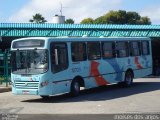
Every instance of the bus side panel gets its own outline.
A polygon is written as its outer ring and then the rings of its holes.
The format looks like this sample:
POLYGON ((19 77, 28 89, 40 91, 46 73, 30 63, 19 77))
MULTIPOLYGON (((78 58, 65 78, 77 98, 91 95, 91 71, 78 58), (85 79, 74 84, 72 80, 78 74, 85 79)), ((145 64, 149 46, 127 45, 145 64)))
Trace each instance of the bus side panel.
POLYGON ((152 72, 152 68, 147 68, 149 69, 136 70, 134 70, 134 78, 137 78, 144 77, 151 74, 152 72))
POLYGON ((137 78, 144 77, 148 75, 152 74, 152 59, 151 55, 148 55, 144 56, 140 56, 136 58, 135 57, 133 61, 135 62, 133 64, 135 65, 134 70, 134 77, 137 78), (137 59, 139 60, 136 60, 137 59))
POLYGON ((124 57, 120 58, 116 58, 103 60, 105 61, 102 66, 103 71, 102 71, 104 75, 105 72, 105 75, 110 83, 117 83, 123 81, 124 81, 125 76, 125 72, 129 69, 132 69, 132 66, 129 61, 130 61, 129 58, 130 57, 124 57), (106 64, 107 67, 104 67, 105 65, 106 64))
POLYGON ((114 83, 118 83, 120 80, 121 82, 124 76, 123 69, 122 71, 119 65, 119 64, 116 59, 107 59, 105 60, 98 60, 90 61, 88 62, 89 66, 88 69, 89 67, 88 71, 89 71, 88 73, 89 77, 85 78, 85 86, 86 88, 90 88, 98 86, 110 84, 114 83))
POLYGON ((68 92, 70 92, 70 87, 71 81, 70 77, 71 79, 71 72, 70 74, 69 69, 62 71, 58 73, 52 74, 52 81, 51 79, 52 83, 51 82, 52 86, 52 93, 53 95, 56 94, 68 92))
POLYGON ((117 83, 123 79, 123 70, 122 70, 118 60, 115 58, 111 58, 113 59, 108 59, 102 60, 102 63, 100 67, 100 70, 105 79, 111 84, 113 83, 117 83))
POLYGON ((134 77, 137 78, 144 77, 148 75, 152 74, 152 52, 151 45, 151 41, 149 41, 149 49, 148 47, 149 51, 150 54, 149 55, 145 55, 137 56, 132 57, 132 63, 134 67, 133 66, 134 72, 134 77))
POLYGON ((152 59, 151 55, 147 55, 143 56, 139 56, 131 57, 130 61, 131 61, 132 68, 134 71, 134 78, 138 78, 147 76, 148 75, 152 74, 152 59))
POLYGON ((70 85, 71 81, 62 81, 64 82, 60 81, 62 82, 54 82, 52 87, 53 89, 53 94, 52 92, 53 96, 55 94, 66 93, 70 92, 70 85))
POLYGON ((91 61, 83 61, 79 62, 72 62, 71 69, 70 67, 71 71, 72 79, 74 79, 79 76, 80 77, 82 77, 84 81, 85 88, 90 88, 95 87, 97 86, 94 75, 91 73, 91 67, 90 65, 91 61))

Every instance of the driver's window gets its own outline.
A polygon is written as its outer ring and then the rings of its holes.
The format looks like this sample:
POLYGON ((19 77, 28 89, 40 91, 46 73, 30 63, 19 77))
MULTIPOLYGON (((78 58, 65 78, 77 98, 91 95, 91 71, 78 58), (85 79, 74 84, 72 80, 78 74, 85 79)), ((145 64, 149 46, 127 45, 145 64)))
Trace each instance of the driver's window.
POLYGON ((51 46, 51 68, 53 73, 56 73, 64 70, 68 68, 68 58, 67 45, 66 43, 62 43, 58 42, 60 43, 52 42, 50 48, 51 46))

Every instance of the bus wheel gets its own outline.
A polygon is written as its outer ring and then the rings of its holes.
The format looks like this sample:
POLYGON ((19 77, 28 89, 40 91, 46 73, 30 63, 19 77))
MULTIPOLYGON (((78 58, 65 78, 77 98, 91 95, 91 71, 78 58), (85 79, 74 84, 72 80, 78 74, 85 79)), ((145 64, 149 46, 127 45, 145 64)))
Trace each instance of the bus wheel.
POLYGON ((74 95, 74 97, 79 95, 80 89, 80 84, 77 79, 76 79, 72 81, 71 86, 71 92, 70 92, 73 97, 74 95))
POLYGON ((133 75, 131 71, 127 71, 125 74, 124 86, 126 87, 130 87, 132 85, 133 81, 133 75))
POLYGON ((50 98, 49 96, 41 96, 42 99, 46 100, 50 98))

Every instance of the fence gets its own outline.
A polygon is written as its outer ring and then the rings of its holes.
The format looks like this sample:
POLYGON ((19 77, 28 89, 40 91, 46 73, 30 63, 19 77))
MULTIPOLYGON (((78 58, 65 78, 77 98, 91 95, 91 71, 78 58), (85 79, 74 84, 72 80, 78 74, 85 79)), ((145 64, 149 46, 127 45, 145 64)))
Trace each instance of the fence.
POLYGON ((6 83, 6 88, 8 85, 11 81, 11 65, 10 60, 11 56, 10 51, 6 50, 5 52, 0 51, 0 84, 6 83))

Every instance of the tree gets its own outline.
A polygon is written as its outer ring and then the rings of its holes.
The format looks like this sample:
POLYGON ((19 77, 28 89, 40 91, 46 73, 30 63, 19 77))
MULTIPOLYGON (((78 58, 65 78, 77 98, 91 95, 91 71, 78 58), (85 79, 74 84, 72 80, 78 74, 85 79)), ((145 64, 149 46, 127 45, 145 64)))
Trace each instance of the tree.
POLYGON ((97 18, 94 20, 95 25, 96 24, 106 24, 107 22, 105 16, 101 16, 97 18))
POLYGON ((84 19, 79 23, 84 24, 93 24, 94 22, 95 21, 91 18, 88 18, 84 19))
POLYGON ((65 24, 74 24, 74 20, 70 18, 68 19, 66 19, 65 24))
MULTIPOLYGON (((142 17, 136 12, 127 12, 124 10, 120 10, 118 11, 111 11, 102 16, 101 16, 97 18, 92 22, 95 24, 151 24, 151 22, 149 18, 147 17, 142 17)), ((84 22, 81 22, 84 21, 86 21, 86 19, 82 20, 82 21, 80 22, 84 24, 84 22)))
POLYGON ((127 24, 139 24, 140 18, 141 20, 141 17, 138 13, 134 12, 127 12, 127 24))
POLYGON ((104 16, 105 20, 106 18, 106 23, 111 24, 126 24, 126 11, 120 10, 118 11, 111 11, 104 16))
POLYGON ((146 17, 141 17, 140 22, 139 24, 150 25, 151 23, 150 17, 149 19, 146 15, 146 17))
POLYGON ((43 23, 47 22, 43 16, 39 13, 35 13, 37 14, 33 15, 33 18, 29 20, 29 22, 36 23, 43 23))

